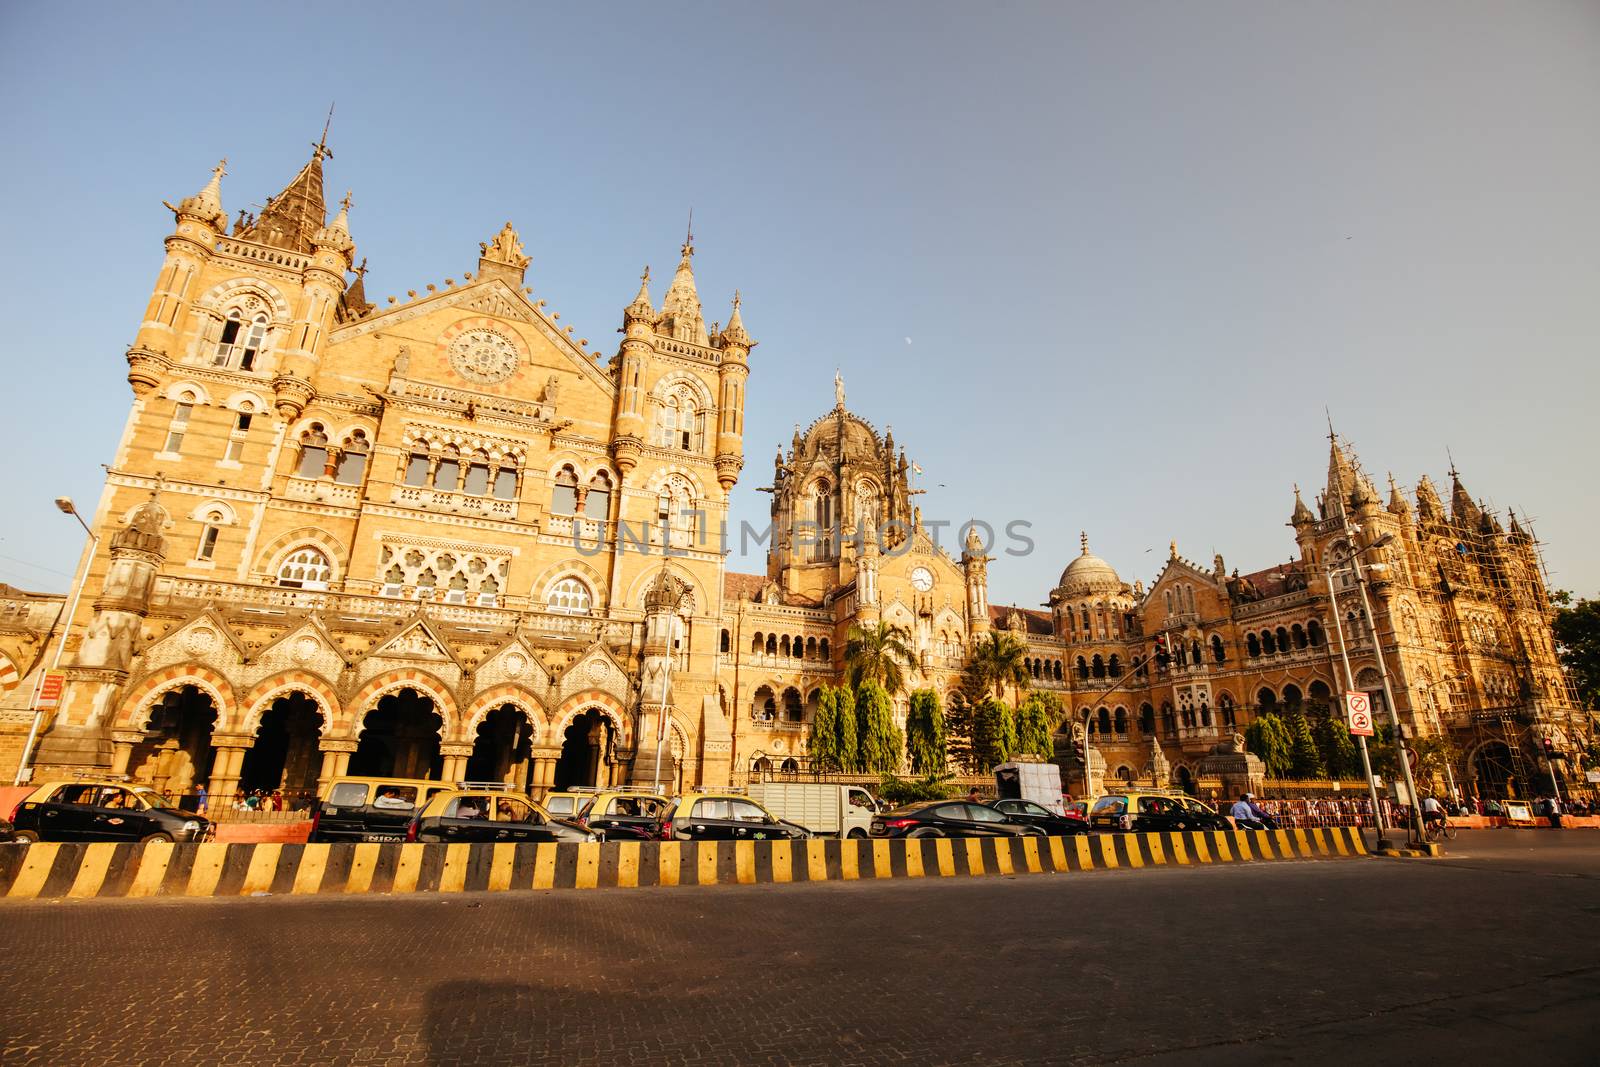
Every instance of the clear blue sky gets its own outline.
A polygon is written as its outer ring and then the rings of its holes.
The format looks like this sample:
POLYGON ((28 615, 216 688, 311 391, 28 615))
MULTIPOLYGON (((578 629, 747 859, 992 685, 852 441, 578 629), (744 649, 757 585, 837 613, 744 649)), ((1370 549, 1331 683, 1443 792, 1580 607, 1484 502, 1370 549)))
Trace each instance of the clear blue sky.
POLYGON ((1077 549, 1080 528, 1127 579, 1153 577, 1173 537, 1187 557, 1253 570, 1290 557, 1291 484, 1320 488, 1326 471, 1325 404, 1377 479, 1444 475, 1448 445, 1474 494, 1533 514, 1558 585, 1600 594, 1593 429, 1600 330, 1600 7, 1592 3, 1423 3, 384 5, 5 5, 1 10, 0 300, 10 453, 0 517, 0 582, 64 589, 80 542, 49 501, 64 492, 91 506, 128 409, 124 362, 173 221, 160 202, 193 193, 225 154, 224 208, 258 205, 300 167, 335 100, 329 196, 355 190, 352 226, 375 299, 474 269, 478 243, 512 218, 533 258, 529 282, 579 333, 609 350, 643 263, 668 276, 692 204, 708 320, 741 288, 755 349, 737 516, 763 521, 772 451, 831 404, 834 366, 843 368, 851 407, 894 434, 922 467, 928 515, 1034 523, 1037 551, 992 567, 993 600, 1038 604, 1077 549))

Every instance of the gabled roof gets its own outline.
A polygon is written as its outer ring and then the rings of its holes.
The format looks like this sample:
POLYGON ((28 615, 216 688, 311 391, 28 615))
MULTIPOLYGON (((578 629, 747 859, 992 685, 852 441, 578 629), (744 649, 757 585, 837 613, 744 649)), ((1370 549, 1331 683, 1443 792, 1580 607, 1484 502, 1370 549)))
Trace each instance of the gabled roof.
POLYGON ((733 572, 729 571, 724 574, 724 600, 735 600, 746 598, 755 600, 769 580, 766 574, 753 574, 733 572))
POLYGON ((1004 629, 1006 621, 1013 612, 1019 613, 1027 625, 1026 631, 1029 635, 1050 636, 1054 634, 1053 618, 1049 612, 1033 609, 1025 609, 1010 605, 1000 605, 990 604, 988 608, 991 624, 998 629, 1004 629))

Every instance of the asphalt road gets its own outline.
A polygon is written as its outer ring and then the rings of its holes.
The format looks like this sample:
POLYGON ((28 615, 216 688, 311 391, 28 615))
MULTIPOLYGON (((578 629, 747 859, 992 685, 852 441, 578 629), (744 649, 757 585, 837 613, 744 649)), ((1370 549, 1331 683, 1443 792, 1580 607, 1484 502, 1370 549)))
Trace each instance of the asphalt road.
POLYGON ((0 905, 0 1063, 17 1064, 852 1064, 1373 1061, 1594 1062, 1600 1008, 1600 833, 1491 831, 1463 835, 1449 859, 1262 864, 985 879, 388 898, 58 902, 0 905))

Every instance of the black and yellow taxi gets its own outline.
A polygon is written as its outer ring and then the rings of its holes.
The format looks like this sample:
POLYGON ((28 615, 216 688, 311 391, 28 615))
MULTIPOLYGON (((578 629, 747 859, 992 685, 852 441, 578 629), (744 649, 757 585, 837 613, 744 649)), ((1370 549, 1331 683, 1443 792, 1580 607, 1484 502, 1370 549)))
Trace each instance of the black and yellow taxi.
POLYGON ((460 843, 589 842, 602 840, 603 836, 574 821, 553 818, 549 812, 528 797, 499 790, 466 788, 437 791, 409 822, 405 835, 405 841, 460 843))
POLYGON ((42 783, 18 805, 13 816, 12 839, 21 842, 44 841, 158 841, 193 842, 205 839, 211 831, 211 822, 198 814, 181 810, 168 796, 146 785, 112 780, 81 780, 42 783))
POLYGON ((1093 829, 1107 831, 1153 832, 1231 829, 1229 822, 1208 805, 1179 791, 1152 789, 1127 789, 1097 798, 1090 810, 1089 823, 1093 829))
POLYGON ((577 818, 584 808, 598 794, 594 788, 574 789, 558 790, 547 793, 541 800, 542 806, 553 816, 559 818, 577 818))
POLYGON ((777 818, 757 802, 739 793, 689 793, 675 799, 659 831, 663 840, 693 841, 708 840, 774 840, 810 838, 812 834, 803 826, 777 818))
POLYGON ((578 814, 578 821, 592 830, 604 833, 608 840, 653 839, 659 835, 659 827, 668 814, 670 802, 668 798, 646 791, 605 791, 594 796, 578 814))
POLYGON ((454 788, 453 784, 437 781, 401 778, 338 777, 330 781, 318 799, 308 840, 314 843, 347 841, 364 842, 399 842, 405 839, 411 821, 434 795, 454 788))

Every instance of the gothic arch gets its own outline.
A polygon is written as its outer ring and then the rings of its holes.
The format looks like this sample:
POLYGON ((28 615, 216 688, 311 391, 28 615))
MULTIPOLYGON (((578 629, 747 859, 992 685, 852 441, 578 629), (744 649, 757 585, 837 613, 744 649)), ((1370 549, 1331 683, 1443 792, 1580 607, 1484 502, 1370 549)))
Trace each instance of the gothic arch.
MULTIPOLYGON (((688 586, 695 614, 703 614, 708 610, 705 606, 711 603, 707 596, 703 585, 695 574, 686 568, 668 562, 663 564, 672 576, 688 586)), ((629 585, 621 605, 641 605, 648 589, 654 584, 661 569, 659 566, 650 566, 635 576, 629 585)))
POLYGON ((654 470, 644 484, 643 488, 648 490, 652 497, 658 494, 671 476, 676 475, 687 481, 692 490, 695 500, 700 501, 708 499, 708 493, 700 476, 688 467, 676 464, 663 464, 654 470))
POLYGON ((226 306, 243 295, 253 294, 259 296, 273 308, 273 325, 286 325, 292 320, 292 310, 289 303, 280 290, 267 281, 258 278, 236 277, 217 284, 200 297, 195 303, 195 308, 213 317, 221 318, 226 306))
POLYGON ((249 414, 261 414, 269 411, 271 406, 257 393, 249 390, 242 390, 232 394, 224 401, 223 406, 228 409, 249 414))
POLYGON ((259 728, 262 717, 276 700, 293 693, 302 693, 316 704, 323 718, 319 733, 327 734, 339 716, 342 706, 332 684, 316 675, 298 669, 284 672, 263 680, 252 687, 243 702, 244 711, 237 732, 253 736, 259 728))
POLYGON ((256 577, 275 578, 285 558, 297 549, 308 546, 318 548, 326 555, 333 570, 331 582, 342 581, 344 574, 344 563, 348 556, 348 550, 336 537, 322 529, 310 526, 303 526, 286 532, 273 539, 257 553, 256 577))
POLYGON ((546 743, 548 718, 542 701, 527 687, 514 683, 503 683, 484 691, 474 698, 462 716, 460 741, 469 743, 475 740, 476 732, 491 711, 509 704, 521 713, 530 726, 532 743, 536 745, 546 743))
POLYGON ((385 672, 368 681, 346 707, 348 713, 341 713, 338 732, 352 739, 359 738, 367 714, 374 710, 382 697, 405 689, 412 689, 433 701, 435 711, 441 718, 440 737, 444 741, 458 734, 459 712, 448 685, 433 675, 415 668, 404 668, 385 672))
POLYGON ((531 585, 528 594, 539 610, 544 610, 549 589, 555 583, 567 577, 577 577, 590 587, 594 606, 598 607, 607 603, 607 588, 605 578, 584 560, 575 557, 552 564, 537 575, 531 585))
POLYGON ((229 732, 236 718, 238 705, 232 687, 225 678, 211 669, 198 664, 188 663, 166 668, 144 679, 132 689, 119 708, 113 725, 123 728, 145 730, 153 714, 155 700, 170 691, 193 685, 210 698, 216 711, 215 732, 229 732))
POLYGON ((177 402, 183 402, 203 406, 209 406, 211 401, 209 392, 202 386, 195 382, 187 380, 180 380, 169 385, 162 395, 167 399, 177 402))
POLYGON ((557 739, 563 738, 566 731, 580 714, 591 709, 596 710, 610 720, 616 732, 616 744, 619 749, 632 749, 633 743, 630 716, 624 711, 622 702, 606 691, 590 689, 575 693, 562 702, 551 717, 553 724, 548 736, 557 739))
POLYGON ((650 399, 659 404, 671 392, 681 387, 686 388, 693 393, 697 404, 702 413, 710 414, 715 411, 715 404, 711 389, 701 378, 683 370, 673 370, 664 374, 653 383, 649 395, 650 399))
POLYGON ((204 500, 193 509, 186 518, 192 521, 224 526, 233 526, 238 524, 237 515, 232 505, 224 501, 212 498, 204 500))

